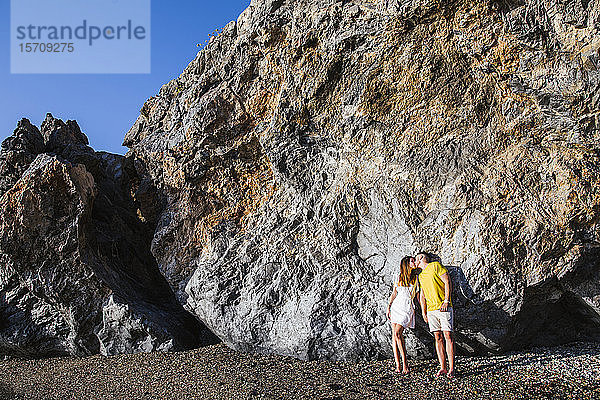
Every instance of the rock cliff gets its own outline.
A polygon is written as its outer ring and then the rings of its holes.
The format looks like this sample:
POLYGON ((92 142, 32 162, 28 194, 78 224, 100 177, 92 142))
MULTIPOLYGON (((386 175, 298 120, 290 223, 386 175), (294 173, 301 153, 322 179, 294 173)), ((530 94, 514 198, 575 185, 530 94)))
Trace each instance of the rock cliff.
MULTIPOLYGON (((131 149, 123 160, 135 184, 128 210, 132 225, 151 229, 151 240, 139 239, 140 258, 158 267, 174 294, 174 298, 226 344, 238 350, 279 353, 306 359, 378 358, 391 356, 390 329, 383 313, 401 257, 424 249, 435 253, 450 270, 453 279, 458 346, 466 354, 480 354, 539 344, 555 344, 572 340, 600 340, 600 224, 600 75, 600 1, 527 0, 523 1, 253 0, 248 8, 211 40, 178 78, 163 86, 158 95, 148 100, 123 142, 131 149)), ((31 162, 32 155, 15 150, 10 156, 17 166, 3 169, 1 187, 10 187, 19 178, 43 183, 35 171, 21 166, 31 162)), ((411 356, 431 355, 430 336, 421 320, 406 339, 411 356)), ((60 166, 65 195, 90 186, 80 166, 60 166)), ((76 204, 86 204, 85 195, 71 193, 70 209, 61 210, 65 222, 90 218, 76 204)), ((110 235, 87 229, 86 241, 116 234, 131 241, 130 232, 106 223, 110 235)), ((11 139, 20 146, 42 147, 40 138, 11 139)), ((117 264, 133 244, 125 242, 109 261, 117 264)), ((101 271, 107 258, 95 257, 93 270, 101 271)), ((7 205, 15 184, 1 199, 7 205)), ((123 286, 122 294, 136 292, 123 286)), ((69 143, 82 139, 75 133, 69 143)))
POLYGON ((74 121, 62 122, 49 114, 39 130, 25 119, 20 121, 13 135, 4 141, 0 154, 0 352, 5 355, 24 357, 40 357, 60 355, 117 354, 143 351, 189 349, 211 340, 212 335, 176 302, 173 293, 159 271, 149 249, 153 231, 137 214, 132 194, 141 189, 140 180, 130 162, 122 156, 95 152, 87 146, 88 140, 74 121))

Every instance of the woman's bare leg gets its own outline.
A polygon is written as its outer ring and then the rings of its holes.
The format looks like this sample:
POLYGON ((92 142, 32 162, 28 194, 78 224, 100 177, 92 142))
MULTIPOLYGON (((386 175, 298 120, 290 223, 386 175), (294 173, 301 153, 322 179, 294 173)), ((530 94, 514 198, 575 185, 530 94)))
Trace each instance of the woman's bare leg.
POLYGON ((401 329, 403 327, 402 326, 398 324, 392 323, 392 344, 395 362, 396 362, 396 372, 401 372, 400 365, 400 360, 399 347, 400 343, 398 343, 397 337, 397 332, 400 326, 401 329))
POLYGON ((405 374, 409 372, 409 368, 408 367, 406 350, 405 341, 403 334, 404 328, 402 325, 398 325, 399 327, 398 331, 397 332, 396 340, 399 345, 400 352, 402 359, 402 373, 405 374))

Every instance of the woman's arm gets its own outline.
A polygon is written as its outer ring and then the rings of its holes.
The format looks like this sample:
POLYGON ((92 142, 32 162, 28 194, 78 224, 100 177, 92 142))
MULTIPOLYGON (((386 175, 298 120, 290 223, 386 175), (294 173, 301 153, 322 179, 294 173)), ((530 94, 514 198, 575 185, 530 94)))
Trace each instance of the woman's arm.
POLYGON ((420 301, 419 295, 420 291, 420 284, 417 278, 416 280, 413 287, 414 292, 411 292, 411 301, 414 301, 416 298, 418 302, 419 301, 420 301))
POLYGON ((395 285, 394 288, 389 300, 387 309, 386 314, 388 319, 390 319, 390 313, 391 305, 395 298, 397 294, 397 289, 395 285))

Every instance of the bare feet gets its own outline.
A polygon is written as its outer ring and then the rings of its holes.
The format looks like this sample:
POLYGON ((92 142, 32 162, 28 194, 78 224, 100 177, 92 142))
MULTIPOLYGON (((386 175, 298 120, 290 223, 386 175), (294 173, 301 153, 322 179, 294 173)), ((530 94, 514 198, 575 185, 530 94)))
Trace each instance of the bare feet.
POLYGON ((454 370, 450 370, 451 371, 448 371, 447 376, 450 380, 451 379, 455 378, 454 370))
POLYGON ((402 369, 401 371, 400 367, 396 367, 395 372, 400 373, 402 373, 402 369))
POLYGON ((401 372, 404 375, 408 374, 410 371, 408 367, 409 366, 404 366, 401 372))
POLYGON ((441 377, 439 376, 444 375, 448 373, 449 372, 445 369, 441 369, 436 373, 435 377, 441 377))

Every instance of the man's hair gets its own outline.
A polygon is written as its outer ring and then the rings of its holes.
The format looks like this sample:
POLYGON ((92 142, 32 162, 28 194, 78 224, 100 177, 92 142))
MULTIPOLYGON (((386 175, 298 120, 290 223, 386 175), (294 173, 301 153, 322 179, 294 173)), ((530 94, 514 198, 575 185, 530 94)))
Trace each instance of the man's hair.
POLYGON ((419 255, 424 255, 424 258, 427 263, 431 262, 431 258, 432 259, 431 255, 427 252, 422 251, 422 252, 417 253, 417 255, 415 257, 419 255))

